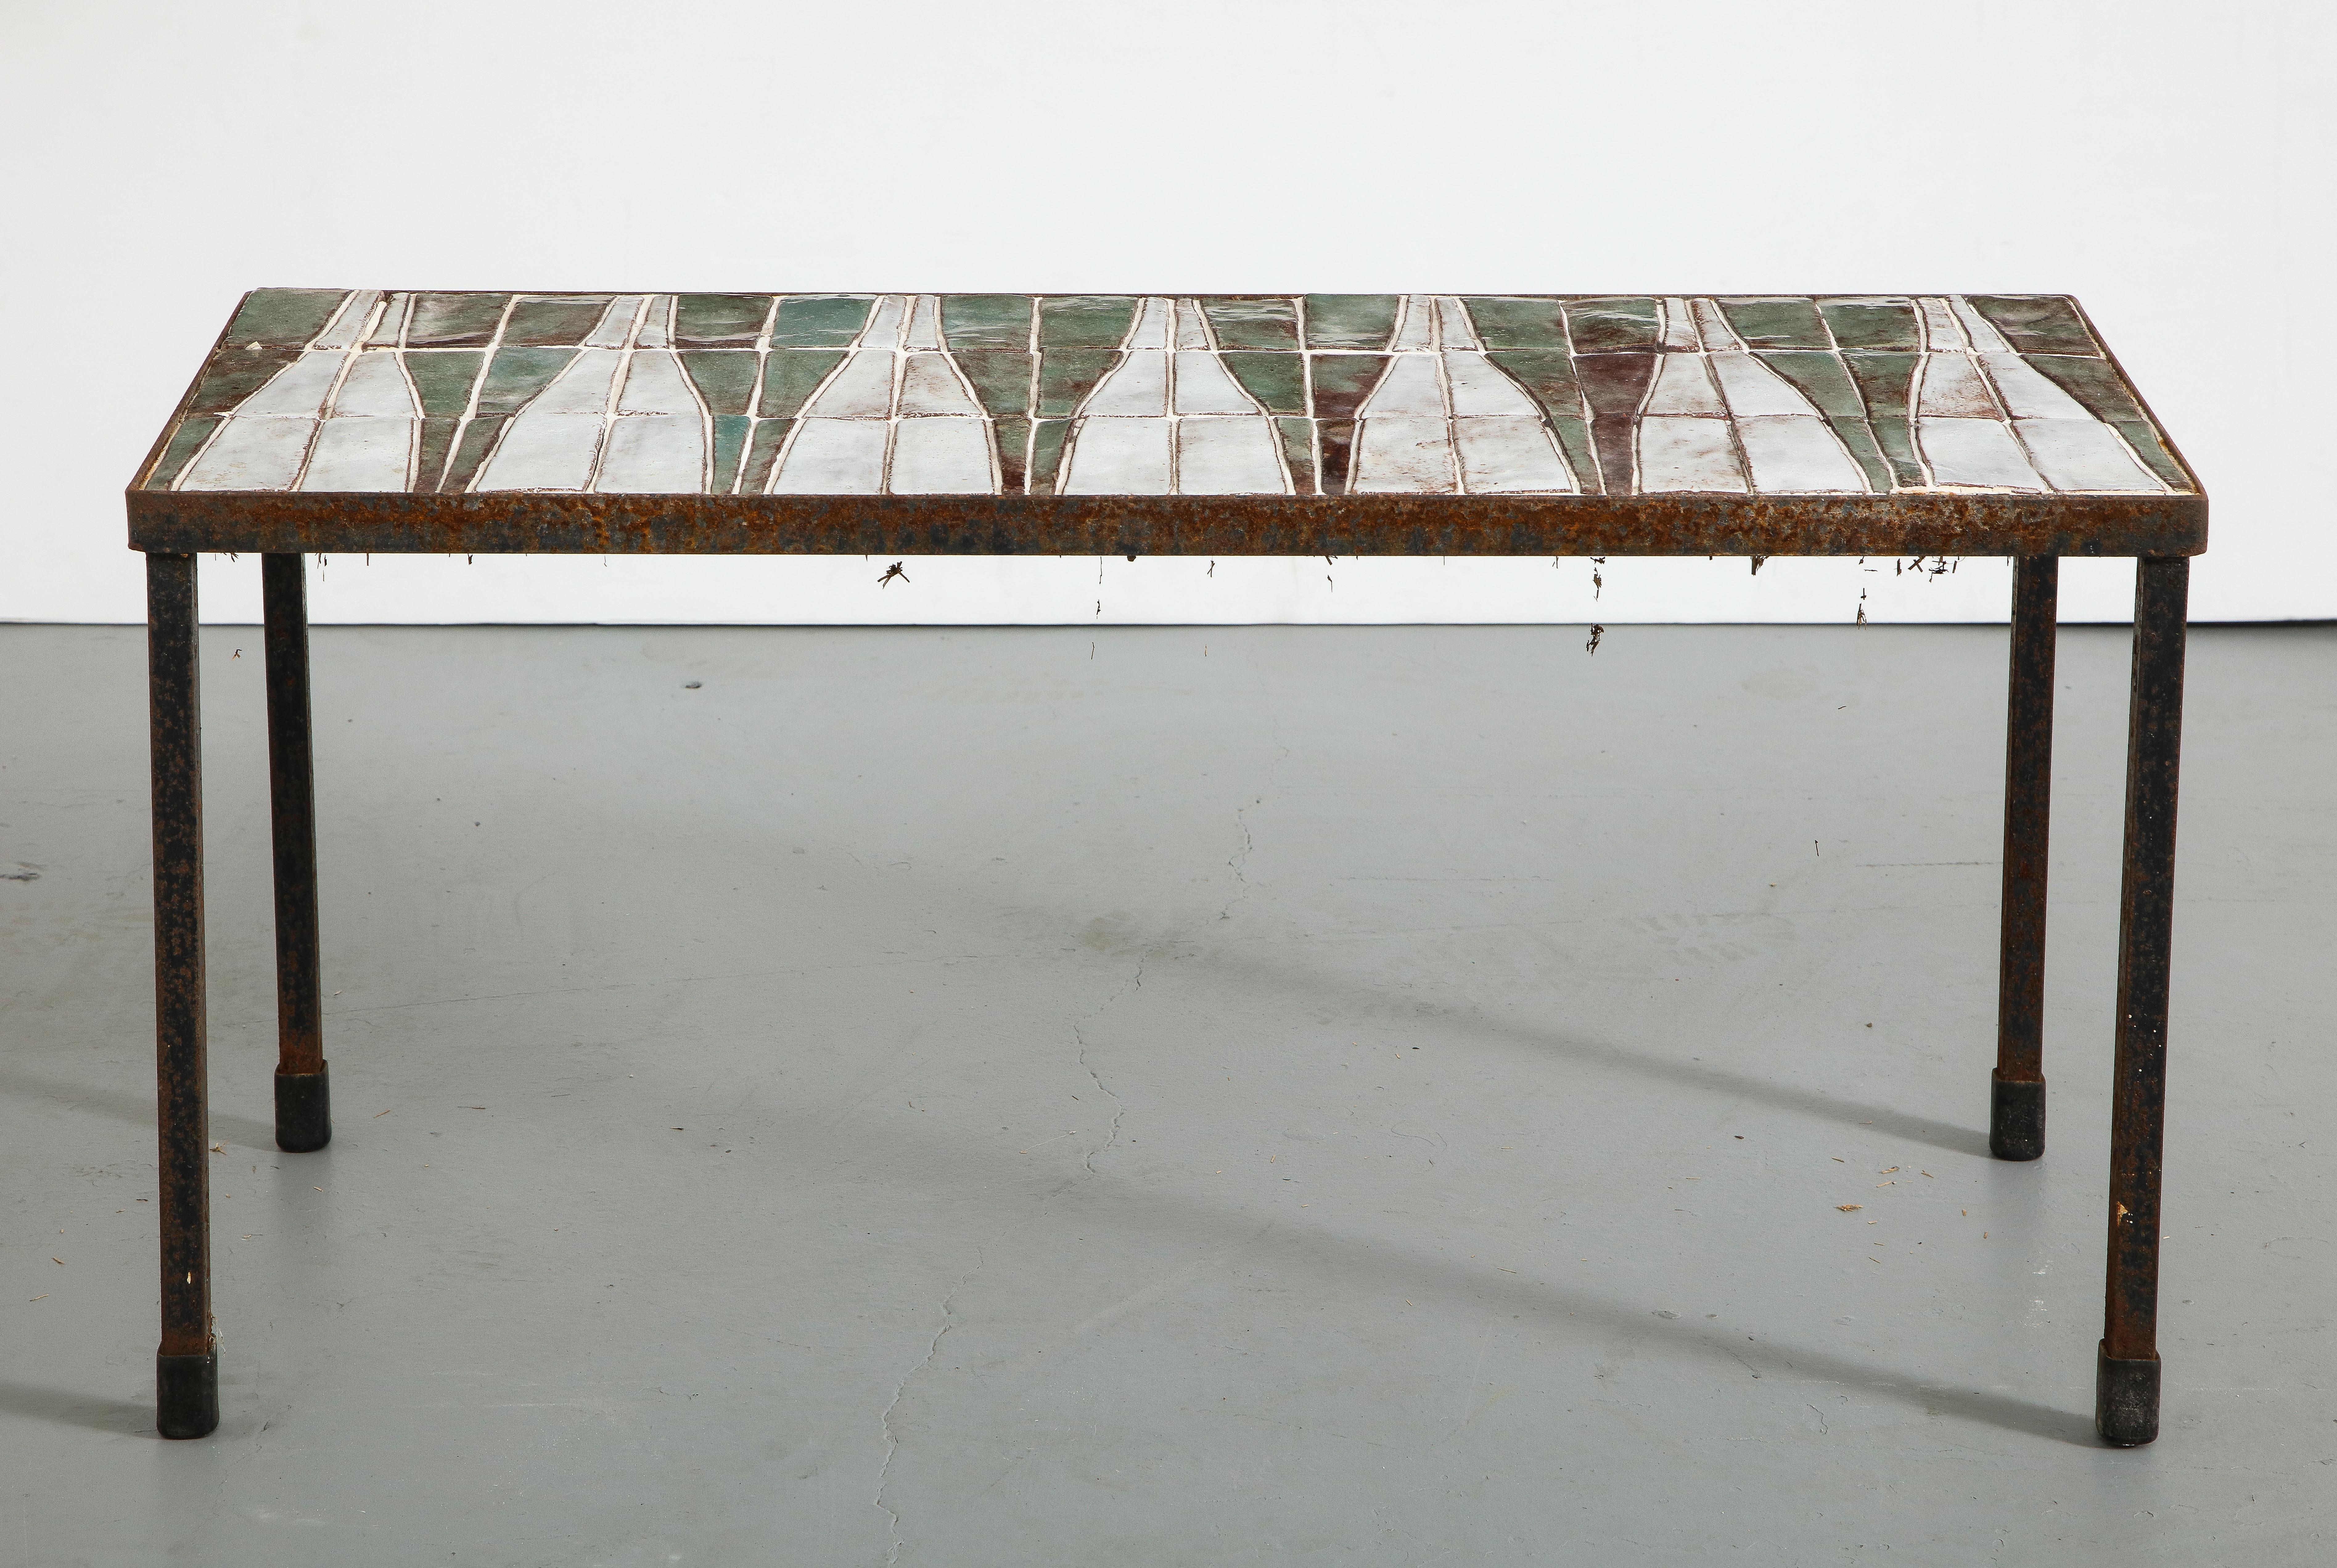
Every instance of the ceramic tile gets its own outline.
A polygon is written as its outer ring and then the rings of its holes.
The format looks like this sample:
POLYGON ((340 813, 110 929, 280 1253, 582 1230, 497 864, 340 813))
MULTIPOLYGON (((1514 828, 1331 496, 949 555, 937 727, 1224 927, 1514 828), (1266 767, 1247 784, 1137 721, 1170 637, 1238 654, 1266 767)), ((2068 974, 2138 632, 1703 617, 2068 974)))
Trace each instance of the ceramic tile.
POLYGON ((1305 333, 1308 348, 1371 350, 1386 348, 1393 329, 1399 297, 1391 295, 1308 295, 1304 297, 1305 333))
POLYGON ((755 346, 771 316, 775 299, 768 295, 684 294, 677 297, 673 329, 673 340, 682 347, 755 346))
POLYGON ((1289 298, 1249 299, 1204 297, 1200 300, 1220 348, 1292 352, 1299 348, 1296 302, 1289 298))
POLYGON ((504 327, 501 342, 507 345, 542 348, 579 346, 600 327, 611 301, 611 296, 562 296, 558 297, 523 297, 514 302, 504 327))
POLYGON ((985 294, 500 294, 266 289, 247 298, 187 400, 148 485, 191 490, 299 488, 743 494, 1612 494, 1693 490, 1785 495, 1944 488, 2150 493, 2191 483, 2068 299, 2023 296, 1040 296, 985 294))
POLYGON ((1034 326, 1033 300, 1025 295, 948 295, 941 299, 941 318, 947 347, 953 350, 990 349, 1026 350, 1031 347, 1034 326))
POLYGON ((255 342, 269 347, 298 348, 308 344, 338 312, 350 293, 342 289, 265 289, 253 291, 243 302, 225 332, 223 343, 239 349, 255 342))
POLYGON ((425 293, 416 295, 406 326, 406 343, 410 348, 484 347, 493 341, 510 296, 503 294, 464 294, 425 293))
POLYGON ((1995 325, 2016 352, 2099 356, 2101 351, 2073 303, 2066 298, 2047 296, 1967 296, 1968 302, 1995 325))
POLYGON ((779 302, 769 340, 772 348, 841 348, 853 343, 860 335, 869 318, 875 299, 870 296, 807 295, 784 297, 779 302))

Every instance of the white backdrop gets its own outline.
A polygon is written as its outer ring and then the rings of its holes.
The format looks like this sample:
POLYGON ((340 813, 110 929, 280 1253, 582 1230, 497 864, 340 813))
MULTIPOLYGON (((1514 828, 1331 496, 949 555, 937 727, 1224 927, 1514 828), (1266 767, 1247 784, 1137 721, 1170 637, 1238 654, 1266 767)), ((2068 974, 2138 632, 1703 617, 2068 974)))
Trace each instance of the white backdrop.
MULTIPOLYGON (((387 8, 279 0, 0 6, 0 130, 7 140, 5 407, 0 407, 0 620, 142 621, 139 562, 123 549, 120 491, 241 290, 258 285, 710 290, 1537 291, 2066 291, 2080 295, 2215 495, 2213 547, 2195 575, 2195 614, 2218 620, 2337 616, 2337 541, 2318 418, 2332 234, 2332 12, 2308 0, 1744 0, 1078 3, 529 5, 413 0, 387 8)), ((881 561, 336 558, 313 577, 319 621, 900 622, 1852 620, 1971 620, 2002 618, 2009 573, 1991 560, 1920 579, 1884 562, 1609 562, 1595 598, 1587 561, 916 560, 880 589, 881 561)), ((2064 571, 2066 619, 2123 619, 2131 568, 2078 562, 2064 571)), ((256 563, 205 563, 206 619, 257 619, 256 563)))

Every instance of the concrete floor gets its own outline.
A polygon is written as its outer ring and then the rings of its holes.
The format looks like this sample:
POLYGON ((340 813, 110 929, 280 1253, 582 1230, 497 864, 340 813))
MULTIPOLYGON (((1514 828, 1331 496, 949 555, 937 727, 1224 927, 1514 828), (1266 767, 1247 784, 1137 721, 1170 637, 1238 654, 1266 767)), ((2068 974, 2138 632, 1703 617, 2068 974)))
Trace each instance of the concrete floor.
POLYGON ((2092 1440, 2127 635, 2064 633, 2049 1033, 2053 1147, 2038 1165, 1993 1163, 1982 1144, 1994 1011, 2004 632, 1982 628, 1616 628, 1594 658, 1567 629, 324 630, 315 637, 328 1024, 338 1136, 324 1154, 281 1156, 268 1130, 272 1024, 260 644, 249 627, 207 633, 216 1246, 225 1423, 201 1443, 153 1436, 150 960, 141 632, 0 628, 0 1563, 14 1564, 1277 1564, 2325 1563, 2337 1472, 2328 959, 2337 930, 2337 632, 2204 629, 2193 642, 2168 1159, 2165 1436, 2124 1453, 2092 1440))

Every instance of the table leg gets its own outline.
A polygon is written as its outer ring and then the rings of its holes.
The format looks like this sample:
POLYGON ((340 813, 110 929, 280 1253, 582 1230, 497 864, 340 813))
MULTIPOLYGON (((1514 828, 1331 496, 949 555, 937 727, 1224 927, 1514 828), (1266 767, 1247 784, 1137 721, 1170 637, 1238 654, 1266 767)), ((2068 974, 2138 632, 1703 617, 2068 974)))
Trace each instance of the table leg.
POLYGON ((2137 564, 2116 1034, 2105 1329, 2097 1362, 2097 1427, 2104 1440, 2122 1447, 2147 1444, 2157 1436, 2161 1368, 2156 1345, 2162 1161, 2179 750, 2189 561, 2173 557, 2142 559, 2137 564))
POLYGON ((275 894, 279 1063, 275 1077, 276 1141, 288 1152, 323 1149, 331 1138, 328 1067, 322 1050, 311 723, 304 556, 269 554, 262 557, 275 894))
POLYGON ((161 1339, 157 1353, 158 1430, 168 1438, 206 1436, 218 1426, 217 1361, 210 1318, 207 1150, 208 1139, 198 621, 194 557, 181 554, 147 556, 157 1064, 157 1104, 161 1339))
POLYGON ((2045 1140, 2046 1084, 2042 1070, 2042 1030, 2058 558, 2050 556, 2016 561, 2010 646, 2002 891, 1998 1061, 1992 1074, 1990 1150, 2000 1160, 2029 1161, 2042 1156, 2045 1140))

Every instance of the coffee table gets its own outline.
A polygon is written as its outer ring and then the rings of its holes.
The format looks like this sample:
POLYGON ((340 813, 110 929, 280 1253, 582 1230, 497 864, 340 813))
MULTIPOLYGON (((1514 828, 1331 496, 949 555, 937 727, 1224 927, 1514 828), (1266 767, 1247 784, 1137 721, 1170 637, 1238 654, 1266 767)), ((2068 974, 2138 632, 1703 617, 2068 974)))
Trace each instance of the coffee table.
POLYGON ((269 289, 246 295, 127 494, 131 548, 145 553, 149 583, 161 1250, 160 1431, 200 1437, 219 1422, 208 1222, 204 965, 195 554, 249 551, 263 556, 279 1018, 276 1136, 287 1152, 321 1149, 331 1136, 321 1018, 304 555, 327 553, 552 553, 2009 556, 2014 559, 1999 1027, 1989 1145, 2000 1159, 2036 1160, 2045 1148, 2041 1024, 2058 563, 2062 556, 2137 557, 2117 1015, 2105 1328, 2097 1357, 2097 1429, 2114 1446, 2147 1444, 2158 1431, 2157 1270, 2176 792, 2189 558, 2206 545, 2206 495, 2073 299, 2048 295, 1761 296, 1122 295, 498 293, 269 289))

